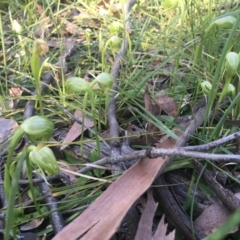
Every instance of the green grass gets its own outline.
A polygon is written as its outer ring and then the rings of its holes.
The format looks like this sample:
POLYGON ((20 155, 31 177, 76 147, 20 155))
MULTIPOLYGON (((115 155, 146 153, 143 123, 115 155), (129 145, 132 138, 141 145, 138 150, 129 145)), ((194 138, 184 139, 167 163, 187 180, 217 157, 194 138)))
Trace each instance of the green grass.
MULTIPOLYGON (((70 127, 71 119, 55 102, 63 106, 72 113, 77 109, 81 110, 85 107, 88 117, 95 117, 95 126, 94 131, 99 135, 108 128, 103 119, 104 113, 107 111, 103 92, 95 89, 94 104, 94 109, 89 97, 84 103, 84 94, 70 94, 65 87, 65 81, 70 76, 94 78, 103 71, 110 72, 117 51, 106 45, 113 34, 109 30, 108 26, 116 21, 123 26, 126 18, 121 11, 124 1, 116 1, 118 8, 107 9, 96 1, 71 0, 61 1, 54 0, 40 1, 0 1, 0 39, 1 43, 0 60, 0 103, 2 107, 1 115, 6 118, 14 118, 20 125, 23 120, 24 107, 28 99, 37 100, 35 112, 50 118, 56 125, 70 127), (44 64, 42 70, 42 76, 51 70, 56 70, 55 64, 64 51, 64 43, 66 39, 78 42, 73 53, 67 59, 68 69, 66 73, 56 74, 54 83, 49 87, 43 96, 30 96, 24 92, 20 97, 9 96, 8 90, 13 86, 6 80, 10 80, 32 91, 38 88, 31 71, 30 65, 33 44, 36 37, 55 44, 40 60, 44 64), (17 109, 11 109, 8 105, 9 100, 20 100, 17 109), (20 24, 21 29, 18 33, 11 27, 14 20, 20 24)), ((178 115, 191 114, 191 108, 204 95, 200 85, 201 81, 209 81, 213 86, 207 102, 207 115, 203 126, 192 140, 195 145, 211 141, 220 137, 235 132, 236 128, 225 127, 221 121, 217 124, 207 117, 225 85, 225 57, 228 51, 240 52, 239 33, 240 17, 233 11, 240 11, 238 6, 230 8, 231 2, 210 0, 206 1, 179 1, 178 9, 165 10, 158 0, 140 1, 134 7, 130 18, 133 32, 129 37, 129 48, 127 54, 122 61, 122 66, 119 76, 119 87, 117 95, 117 114, 119 123, 122 128, 133 121, 142 124, 142 119, 147 120, 160 128, 159 133, 166 132, 173 135, 167 122, 161 121, 144 109, 144 87, 151 82, 156 82, 157 86, 152 91, 152 96, 162 90, 165 83, 165 93, 174 98, 178 105, 178 115), (231 29, 222 30, 216 27, 212 28, 210 32, 205 32, 214 19, 225 14, 236 16, 236 22, 231 29), (130 113, 131 117, 125 117, 118 114, 123 108, 130 113), (160 80, 168 78, 167 83, 160 80)), ((239 119, 239 97, 237 93, 227 108, 217 104, 225 113, 224 117, 239 119)), ((99 182, 95 181, 91 186, 88 181, 82 185, 88 187, 88 192, 83 194, 87 198, 98 186, 99 182)), ((186 167, 191 166, 189 160, 181 160, 181 164, 173 163, 168 169, 175 169, 181 166, 186 167)), ((122 39, 126 33, 122 26, 116 34, 122 39)), ((83 201, 68 206, 80 206, 87 203, 83 201)), ((238 80, 238 76, 234 76, 230 81, 234 84, 238 80)), ((230 145, 222 149, 227 152, 230 145)), ((239 83, 235 93, 240 91, 239 83)), ((26 221, 23 217, 23 221, 19 220, 18 224, 26 221)), ((92 141, 96 141, 96 137, 92 137, 92 141)), ((56 191, 62 192, 59 187, 56 191)), ((79 140, 74 142, 79 145, 79 140)), ((62 160, 68 162, 67 158, 62 160)))

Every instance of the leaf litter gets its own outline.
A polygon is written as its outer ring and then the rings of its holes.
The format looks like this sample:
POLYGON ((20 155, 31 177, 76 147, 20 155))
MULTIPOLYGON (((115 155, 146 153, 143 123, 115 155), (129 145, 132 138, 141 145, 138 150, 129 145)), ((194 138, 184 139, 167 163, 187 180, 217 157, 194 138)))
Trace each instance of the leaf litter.
MULTIPOLYGON (((138 229, 136 239, 174 239, 175 232, 174 231, 166 236, 167 226, 164 222, 164 214, 154 235, 152 233, 152 220, 154 217, 157 206, 152 195, 150 186, 155 178, 164 168, 170 157, 158 157, 156 158, 147 158, 139 160, 135 165, 130 168, 112 184, 108 187, 100 197, 86 210, 59 234, 54 237, 54 239, 60 239, 64 237, 71 239, 75 239, 82 235, 82 239, 109 239, 117 230, 126 213, 138 198, 147 190, 148 199, 138 229), (78 230, 80 224, 82 229, 78 230)), ((175 100, 163 91, 155 96, 150 91, 147 85, 144 95, 144 99, 145 109, 155 117, 160 117, 162 113, 172 117, 176 117, 178 106, 175 100)), ((138 144, 154 145, 158 148, 172 148, 176 146, 176 141, 168 136, 162 137, 164 133, 160 132, 158 128, 146 119, 147 126, 146 130, 141 128, 133 123, 129 124, 124 128, 130 136, 145 134, 148 136, 147 142, 138 142, 133 137, 133 143, 138 144)), ((60 21, 63 26, 60 32, 66 37, 67 41, 60 46, 58 40, 51 38, 48 43, 55 48, 62 48, 64 44, 67 49, 73 46, 68 47, 68 37, 72 35, 84 36, 84 31, 80 32, 76 19, 81 18, 81 14, 71 12, 68 20, 60 21)), ((37 3, 36 8, 41 21, 36 27, 40 30, 35 32, 35 36, 48 36, 53 29, 53 21, 46 15, 42 6, 37 3)), ((74 122, 67 134, 60 149, 62 150, 66 148, 67 144, 75 140, 82 134, 82 127, 79 123, 74 122)), ((105 15, 110 13, 113 15, 118 14, 123 8, 119 5, 110 3, 107 1, 101 1, 98 3, 100 15, 105 15)), ((1 119, 1 130, 3 126, 5 131, 0 133, 1 139, 3 141, 13 134, 15 128, 18 126, 16 122, 8 119, 1 119)), ((201 226, 207 234, 208 234, 218 227, 228 215, 223 213, 223 215, 215 217, 222 220, 218 222, 213 218, 213 224, 209 223, 206 224, 212 228, 206 229, 202 224, 201 226)), ((19 97, 22 93, 21 89, 15 88, 11 88, 10 96, 19 97)), ((91 21, 87 19, 89 13, 86 12, 82 15, 84 23, 96 25, 96 21, 91 21)), ((85 123, 88 128, 94 127, 92 120, 85 116, 85 123)), ((172 131, 181 138, 183 135, 183 131, 177 128, 172 131)), ((82 112, 76 109, 74 116, 81 121, 82 112)), ((77 165, 73 165, 69 173, 70 174, 77 171, 77 165)), ((212 210, 205 210, 211 212, 207 217, 210 221, 210 216, 213 216, 212 210)), ((12 108, 14 108, 20 101, 16 100, 12 108)), ((220 204, 215 212, 223 209, 220 204)), ((194 223, 200 224, 204 220, 199 220, 194 223)), ((74 38, 74 42, 82 41, 74 38)), ((74 176, 72 182, 77 181, 74 176)), ((206 218, 205 214, 201 218, 206 218)))

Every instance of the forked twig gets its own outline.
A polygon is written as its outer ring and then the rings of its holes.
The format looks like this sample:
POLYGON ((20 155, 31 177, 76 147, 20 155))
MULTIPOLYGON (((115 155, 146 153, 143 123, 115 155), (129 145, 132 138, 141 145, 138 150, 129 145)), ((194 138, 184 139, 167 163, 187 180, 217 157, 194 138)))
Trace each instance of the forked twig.
MULTIPOLYGON (((161 156, 183 156, 193 158, 203 159, 207 159, 213 161, 222 161, 226 162, 231 161, 240 163, 240 155, 232 154, 231 155, 225 154, 214 154, 202 152, 199 151, 206 151, 222 145, 228 142, 236 139, 240 137, 240 131, 210 143, 197 146, 182 147, 170 149, 158 148, 152 148, 151 151, 147 150, 143 150, 137 151, 131 154, 111 157, 107 157, 99 160, 93 163, 96 165, 102 166, 107 164, 116 163, 124 161, 128 161, 136 159, 141 159, 147 157, 155 158, 161 156)), ((81 169, 78 173, 85 173, 95 168, 91 163, 91 166, 87 166, 81 169)))

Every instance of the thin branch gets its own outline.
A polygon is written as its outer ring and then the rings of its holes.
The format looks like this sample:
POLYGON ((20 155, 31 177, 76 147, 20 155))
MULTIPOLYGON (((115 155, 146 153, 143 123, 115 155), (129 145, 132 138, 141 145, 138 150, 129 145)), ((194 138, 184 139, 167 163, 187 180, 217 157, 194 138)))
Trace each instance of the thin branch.
MULTIPOLYGON (((41 191, 45 197, 44 199, 47 205, 48 209, 50 213, 50 217, 54 232, 56 234, 61 231, 64 227, 64 221, 62 216, 63 215, 58 212, 58 206, 57 201, 51 194, 51 190, 49 186, 49 185, 44 182, 43 183, 39 183, 39 188, 40 186, 41 191)), ((42 177, 38 174, 34 174, 36 177, 37 178, 41 179, 42 177)))
MULTIPOLYGON (((59 173, 61 174, 58 174, 50 176, 46 176, 46 181, 45 179, 41 178, 37 178, 32 180, 33 184, 42 183, 40 182, 50 181, 60 179, 64 179, 66 184, 69 185, 71 185, 71 182, 68 176, 64 173, 59 173)), ((29 180, 21 180, 21 179, 17 182, 21 185, 27 185, 29 184, 29 180)), ((5 183, 2 181, 0 181, 0 185, 2 185, 5 183)))
MULTIPOLYGON (((118 163, 119 162, 140 159, 147 157, 155 158, 161 156, 182 156, 189 157, 193 158, 206 159, 214 161, 222 161, 226 162, 231 161, 240 163, 240 155, 236 155, 234 154, 230 155, 224 154, 213 154, 194 151, 200 147, 199 149, 203 151, 211 149, 215 146, 220 146, 220 143, 226 143, 236 139, 240 136, 240 132, 238 132, 225 137, 224 137, 216 141, 206 144, 198 146, 185 147, 169 149, 153 148, 150 152, 150 154, 148 150, 135 151, 134 153, 127 155, 123 155, 111 157, 107 157, 97 161, 93 164, 102 166, 108 164, 118 163)), ((95 168, 93 166, 91 163, 91 166, 87 166, 78 171, 80 173, 85 173, 95 168)))
POLYGON ((120 49, 117 54, 116 58, 112 67, 111 73, 114 79, 114 83, 112 87, 111 97, 110 98, 108 112, 108 117, 110 132, 110 138, 115 139, 115 140, 111 140, 111 144, 113 148, 117 148, 116 149, 112 151, 112 155, 116 155, 120 154, 120 150, 119 149, 121 145, 120 140, 117 140, 118 136, 119 138, 119 125, 117 121, 116 112, 116 100, 115 98, 117 93, 118 87, 118 76, 122 61, 127 51, 129 38, 128 34, 131 30, 130 29, 129 17, 132 6, 135 4, 136 0, 129 0, 125 5, 125 13, 124 13, 126 17, 125 30, 126 28, 125 35, 126 35, 123 41, 120 49))
POLYGON ((196 146, 191 146, 183 147, 184 150, 199 151, 207 151, 223 145, 228 142, 229 142, 238 138, 240 138, 240 131, 235 133, 234 133, 228 136, 224 137, 220 139, 209 143, 196 146))

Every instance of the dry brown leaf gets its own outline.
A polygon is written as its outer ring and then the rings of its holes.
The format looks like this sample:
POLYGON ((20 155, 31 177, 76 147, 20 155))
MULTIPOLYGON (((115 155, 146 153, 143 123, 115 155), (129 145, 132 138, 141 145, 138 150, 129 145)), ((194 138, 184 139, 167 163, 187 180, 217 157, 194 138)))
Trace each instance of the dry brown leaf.
MULTIPOLYGON (((78 217, 68 225, 59 233, 52 240, 59 240, 67 238, 69 240, 74 240, 82 236, 80 240, 99 239, 109 239, 117 230, 124 216, 132 205, 150 186, 157 175, 162 166, 168 158, 159 157, 152 159, 146 158, 138 161, 136 164, 131 167, 111 185, 109 187, 95 202, 78 217)), ((170 148, 175 146, 175 144, 167 146, 170 148)))
POLYGON ((45 218, 35 218, 37 219, 33 219, 29 222, 23 225, 21 225, 20 230, 23 231, 28 231, 38 227, 41 225, 44 219, 45 218))
POLYGON ((9 89, 9 95, 12 96, 16 97, 17 95, 17 97, 21 96, 23 91, 22 92, 21 88, 17 87, 13 87, 9 89))
MULTIPOLYGON (((155 147, 158 148, 169 148, 169 146, 173 146, 176 142, 176 140, 167 135, 165 135, 165 136, 161 138, 159 142, 155 144, 155 147)), ((182 131, 177 129, 174 129, 174 133, 179 137, 182 136, 182 131)))
POLYGON ((75 24, 71 22, 66 20, 65 22, 64 20, 65 30, 69 33, 75 35, 77 32, 78 34, 79 27, 75 24))
POLYGON ((146 145, 146 133, 145 129, 139 127, 134 124, 130 123, 124 129, 126 132, 127 130, 127 135, 129 136, 128 140, 130 145, 134 144, 137 145, 146 145))
MULTIPOLYGON (((116 232, 124 216, 132 205, 149 187, 158 174, 166 168, 166 161, 171 160, 167 157, 160 157, 152 159, 146 158, 139 161, 131 167, 102 193, 100 197, 93 203, 84 212, 68 225, 53 238, 53 240, 59 240, 63 239, 74 240, 81 237, 81 240, 98 239, 110 239, 112 235, 116 232)), ((205 107, 201 107, 196 114, 196 118, 191 123, 189 127, 185 131, 183 135, 175 145, 167 146, 169 147, 182 146, 190 137, 197 128, 202 124, 205 114, 205 107)))
POLYGON ((8 139, 9 137, 13 135, 15 131, 18 126, 17 122, 15 120, 11 119, 0 118, 0 142, 2 143, 0 147, 0 152, 3 152, 8 149, 9 143, 7 140, 5 143, 2 142, 8 139))
MULTIPOLYGON (((21 96, 23 91, 22 92, 21 88, 17 87, 13 87, 9 89, 9 95, 13 97, 20 97, 21 96)), ((17 98, 17 99, 13 101, 14 105, 15 108, 18 102, 19 102, 19 98, 17 98)))
POLYGON ((108 14, 112 15, 112 13, 114 13, 122 11, 122 4, 120 3, 112 3, 112 1, 106 0, 108 1, 104 0, 102 0, 98 2, 99 12, 100 15, 110 15, 108 14), (109 11, 110 9, 111 11, 111 12, 109 11))
POLYGON ((174 240, 175 238, 175 230, 170 233, 167 235, 166 236, 167 228, 167 224, 164 224, 164 215, 163 215, 158 225, 158 227, 152 239, 153 240, 174 240))
MULTIPOLYGON (((68 132, 63 142, 63 144, 60 149, 62 150, 68 146, 67 142, 68 143, 69 143, 73 141, 82 134, 82 125, 77 123, 78 122, 74 122, 74 123, 68 132)), ((90 128, 93 127, 94 124, 92 120, 86 116, 84 118, 84 132, 87 128, 86 127, 90 128)), ((82 120, 82 111, 78 110, 76 110, 74 114, 74 115, 77 119, 82 120)))
POLYGON ((152 228, 153 218, 158 205, 158 203, 155 203, 152 193, 152 189, 150 188, 147 193, 148 199, 147 198, 147 203, 145 207, 139 223, 137 232, 135 238, 135 240, 142 240, 151 239, 152 237, 152 228))
MULTIPOLYGON (((231 214, 225 207, 225 206, 216 200, 213 204, 206 208, 203 212, 195 221, 196 225, 197 225, 204 231, 206 235, 208 235, 212 233, 217 229, 228 219, 231 214)), ((236 232, 238 230, 238 226, 237 228, 235 228, 230 232, 232 233, 236 232)), ((240 199, 240 193, 236 193, 235 196, 240 199)))
POLYGON ((149 111, 153 116, 159 116, 161 112, 161 110, 157 103, 156 102, 152 97, 149 91, 149 87, 147 86, 146 85, 145 94, 144 92, 144 97, 145 109, 149 111))
POLYGON ((132 205, 149 187, 155 178, 159 170, 165 161, 165 158, 158 157, 160 158, 150 159, 146 158, 139 161, 129 169, 112 184, 110 186, 95 202, 78 217, 53 238, 53 240, 59 240, 67 238, 69 240, 74 240, 85 234, 80 240, 99 239, 109 239, 117 230, 124 216, 132 205))
POLYGON ((9 98, 6 98, 4 105, 1 102, 0 105, 0 111, 6 110, 5 109, 6 107, 9 111, 10 110, 14 109, 19 101, 19 98, 17 97, 21 96, 23 91, 20 88, 16 87, 11 87, 13 88, 9 89, 9 96, 14 97, 16 97, 16 100, 13 100, 9 98))
POLYGON ((157 99, 157 101, 156 101, 161 109, 168 115, 174 117, 176 116, 177 111, 178 107, 177 104, 174 99, 164 94, 158 94, 157 99))

